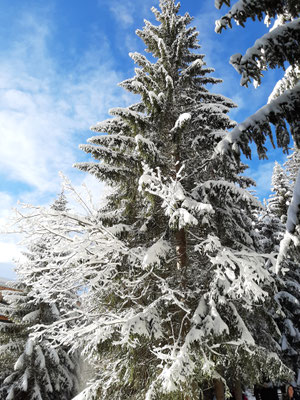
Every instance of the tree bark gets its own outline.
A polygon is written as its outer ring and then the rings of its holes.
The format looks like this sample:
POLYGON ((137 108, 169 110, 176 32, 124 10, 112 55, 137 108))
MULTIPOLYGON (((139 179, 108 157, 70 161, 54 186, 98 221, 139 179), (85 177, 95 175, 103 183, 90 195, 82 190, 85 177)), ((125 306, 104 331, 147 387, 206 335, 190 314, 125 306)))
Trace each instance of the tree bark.
POLYGON ((216 400, 225 400, 225 392, 224 383, 220 380, 216 380, 214 381, 214 385, 216 400))
MULTIPOLYGON (((184 288, 186 287, 185 270, 187 266, 188 261, 187 256, 187 249, 186 232, 184 228, 182 228, 175 232, 176 247, 177 263, 177 269, 181 271, 182 271, 182 285, 184 288)), ((181 169, 182 165, 180 156, 180 152, 179 147, 177 147, 174 154, 175 164, 175 173, 176 173, 175 177, 181 169)))
POLYGON ((237 400, 242 400, 242 389, 240 380, 236 380, 234 384, 234 390, 233 388, 234 394, 234 399, 237 400))
POLYGON ((176 246, 177 262, 177 266, 178 270, 181 270, 186 268, 187 264, 187 255, 186 250, 187 246, 186 241, 186 236, 184 228, 183 228, 177 231, 175 236, 176 238, 176 246))
POLYGON ((214 391, 213 388, 206 388, 208 389, 204 389, 201 394, 200 399, 201 400, 213 400, 214 395, 214 391))

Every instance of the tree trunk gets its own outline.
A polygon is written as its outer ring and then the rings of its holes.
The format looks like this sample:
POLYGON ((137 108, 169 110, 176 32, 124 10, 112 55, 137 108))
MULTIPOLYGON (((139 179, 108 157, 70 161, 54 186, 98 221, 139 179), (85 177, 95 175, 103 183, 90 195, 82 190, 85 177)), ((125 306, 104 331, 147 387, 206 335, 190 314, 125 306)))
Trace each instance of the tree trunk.
POLYGON ((236 380, 235 382, 233 392, 234 390, 234 399, 237 400, 242 400, 242 389, 240 380, 236 380))
POLYGON ((177 266, 178 270, 181 270, 186 268, 187 264, 187 259, 186 246, 187 248, 186 241, 186 236, 185 231, 183 228, 178 231, 176 231, 176 236, 175 234, 176 240, 176 246, 177 262, 177 266))
POLYGON ((200 396, 200 400, 213 400, 214 396, 214 392, 213 388, 208 388, 203 390, 200 396))
MULTIPOLYGON (((176 245, 177 265, 177 269, 181 271, 182 273, 182 280, 181 280, 183 288, 186 288, 185 270, 186 269, 188 260, 187 259, 187 250, 186 233, 184 228, 179 229, 181 230, 176 231, 175 235, 176 245)), ((178 146, 174 154, 175 164, 175 171, 177 175, 180 170, 182 166, 182 165, 180 157, 180 152, 178 146)))
POLYGON ((225 400, 225 396, 224 383, 220 380, 216 380, 214 381, 214 385, 216 400, 225 400))

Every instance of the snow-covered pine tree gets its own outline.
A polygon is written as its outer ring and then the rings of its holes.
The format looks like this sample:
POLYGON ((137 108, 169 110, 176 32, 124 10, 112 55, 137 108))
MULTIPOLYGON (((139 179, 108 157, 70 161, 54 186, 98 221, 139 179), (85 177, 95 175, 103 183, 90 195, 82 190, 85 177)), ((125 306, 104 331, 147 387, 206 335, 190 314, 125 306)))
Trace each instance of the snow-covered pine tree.
POLYGON ((1 352, 5 353, 6 360, 10 361, 10 368, 1 386, 0 392, 3 399, 8 400, 54 400, 58 398, 69 400, 76 394, 77 376, 77 369, 76 360, 72 355, 68 354, 68 348, 56 347, 54 343, 45 337, 40 341, 30 337, 29 335, 37 324, 50 324, 58 320, 59 314, 54 304, 36 304, 25 286, 18 285, 19 293, 11 292, 5 296, 8 304, 5 308, 1 307, 1 312, 5 313, 13 323, 7 324, 6 339, 3 343, 3 338, 1 335, 1 352))
MULTIPOLYGON (((69 348, 61 345, 47 335, 47 329, 42 336, 35 337, 35 328, 41 325, 46 327, 60 320, 61 308, 75 307, 77 299, 76 293, 68 291, 68 296, 65 295, 71 305, 67 303, 62 304, 58 296, 49 295, 48 288, 56 285, 51 278, 51 270, 58 271, 63 259, 69 255, 63 236, 51 235, 52 227, 49 218, 44 218, 45 229, 49 234, 45 236, 40 234, 37 224, 31 231, 31 237, 27 252, 25 253, 26 261, 22 262, 16 269, 19 281, 15 286, 16 291, 7 291, 4 297, 7 305, 1 305, 1 312, 8 317, 11 323, 7 324, 6 337, 1 337, 1 353, 5 352, 6 356, 13 362, 13 369, 7 375, 0 389, 1 397, 6 400, 55 400, 59 399, 70 400, 76 395, 78 388, 78 374, 79 360, 77 354, 69 354, 69 348)), ((65 209, 66 203, 63 193, 55 202, 51 208, 56 211, 61 211, 65 209)), ((31 225, 34 221, 32 214, 28 219, 24 218, 31 225)))
MULTIPOLYGON (((3 314, 0 320, 0 341, 1 345, 0 350, 0 387, 2 387, 4 379, 13 372, 13 367, 15 362, 16 354, 18 354, 18 341, 20 337, 20 329, 12 329, 11 322, 3 314)), ((1 294, 0 310, 4 308, 7 304, 3 299, 1 294)), ((12 289, 13 284, 12 282, 9 289, 12 289)))
POLYGON ((273 316, 282 334, 279 343, 281 347, 281 357, 285 364, 291 368, 294 372, 294 384, 300 387, 300 322, 300 311, 299 313, 300 297, 299 293, 300 285, 300 277, 298 264, 299 256, 299 250, 295 251, 289 251, 289 258, 285 262, 283 266, 287 268, 284 278, 278 280, 278 292, 275 297, 275 299, 279 307, 273 316))
POLYGON ((292 195, 292 188, 288 177, 286 172, 282 166, 276 161, 273 169, 272 180, 272 189, 273 193, 270 197, 268 201, 268 206, 270 211, 275 215, 280 218, 283 223, 287 222, 286 221, 289 203, 290 203, 292 195))
POLYGON ((205 66, 204 56, 198 54, 197 32, 190 24, 192 19, 189 15, 179 16, 180 5, 171 0, 160 0, 160 10, 152 9, 159 25, 145 21, 145 27, 136 33, 146 44, 146 51, 152 54, 154 61, 150 61, 142 54, 134 53, 130 55, 138 65, 133 78, 120 84, 125 89, 142 97, 139 102, 126 108, 116 108, 109 111, 114 117, 96 125, 92 130, 100 134, 89 139, 89 144, 80 147, 100 162, 79 163, 77 167, 94 175, 112 186, 114 192, 108 197, 106 207, 99 212, 99 226, 103 226, 112 243, 99 249, 97 266, 93 257, 94 272, 91 285, 97 293, 93 306, 94 319, 89 328, 85 327, 82 332, 94 332, 93 340, 88 336, 86 346, 90 351, 92 342, 98 358, 99 380, 77 398, 126 399, 198 399, 200 393, 210 385, 215 385, 217 399, 224 399, 224 383, 237 390, 237 398, 241 399, 241 384, 253 384, 266 374, 272 379, 284 379, 288 372, 275 353, 276 347, 270 333, 273 329, 272 321, 265 318, 263 303, 272 280, 265 267, 265 258, 258 253, 257 233, 253 229, 253 209, 261 206, 245 189, 252 181, 239 174, 245 170, 245 166, 226 155, 214 157, 214 149, 225 135, 225 130, 235 126, 227 114, 234 105, 231 100, 208 91, 205 85, 221 82, 209 75, 214 70, 205 66))
POLYGON ((292 182, 292 186, 295 185, 295 184, 300 166, 300 154, 299 149, 298 151, 296 147, 293 147, 290 155, 288 155, 287 160, 284 164, 284 166, 287 172, 289 180, 292 182))
MULTIPOLYGON (((233 141, 241 146, 246 155, 250 155, 251 151, 247 141, 250 136, 256 143, 259 156, 264 159, 266 153, 265 142, 266 136, 270 137, 273 144, 271 124, 275 125, 276 129, 277 145, 287 153, 290 141, 290 136, 285 121, 288 122, 296 147, 300 146, 299 120, 300 116, 300 88, 299 81, 300 55, 299 51, 300 35, 300 5, 298 1, 290 0, 237 0, 225 16, 216 22, 216 32, 220 33, 224 28, 231 27, 232 20, 244 27, 247 20, 257 18, 261 21, 265 16, 265 23, 269 26, 273 17, 275 21, 269 32, 257 40, 253 46, 244 55, 236 54, 232 56, 230 62, 242 76, 241 84, 247 86, 252 78, 255 85, 260 85, 263 72, 270 68, 282 67, 285 71, 285 75, 282 80, 278 82, 269 98, 268 104, 233 130, 220 147, 224 151, 233 141)), ((221 8, 224 3, 230 7, 232 3, 230 0, 215 0, 216 8, 221 8)))
MULTIPOLYGON (((275 302, 270 302, 269 307, 269 311, 282 334, 279 341, 281 356, 285 364, 289 366, 295 372, 295 384, 300 385, 300 326, 299 322, 300 286, 300 275, 298 270, 299 250, 291 245, 282 266, 284 272, 283 276, 273 275, 276 282, 277 291, 274 297, 275 302)), ((284 169, 277 162, 274 168, 272 180, 273 188, 273 193, 270 197, 264 211, 259 213, 259 217, 257 225, 259 231, 262 236, 261 241, 265 252, 276 257, 279 250, 280 242, 283 238, 285 229, 284 222, 287 216, 287 206, 285 203, 291 199, 291 192, 285 188, 289 182, 284 169)))
MULTIPOLYGON (((281 345, 289 365, 293 368, 296 378, 296 383, 300 388, 300 326, 299 322, 300 286, 300 276, 298 264, 299 264, 300 253, 299 246, 292 245, 289 248, 287 255, 288 256, 284 261, 283 265, 287 270, 281 281, 284 282, 283 295, 278 294, 277 298, 283 308, 283 312, 285 317, 283 330, 284 334, 281 345), (285 292, 289 292, 286 296, 285 292)), ((295 146, 284 165, 287 174, 291 189, 293 189, 297 179, 297 175, 300 167, 300 159, 299 152, 295 146)), ((297 226, 295 230, 295 234, 299 241, 299 226, 297 226)), ((289 203, 292 199, 292 192, 290 189, 289 194, 289 203)))

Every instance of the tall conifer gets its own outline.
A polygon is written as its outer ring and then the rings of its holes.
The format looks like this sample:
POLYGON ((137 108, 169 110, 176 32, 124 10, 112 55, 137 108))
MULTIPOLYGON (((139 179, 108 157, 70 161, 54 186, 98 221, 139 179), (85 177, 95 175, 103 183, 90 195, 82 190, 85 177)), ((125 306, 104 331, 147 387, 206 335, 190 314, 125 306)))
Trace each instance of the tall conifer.
MULTIPOLYGON (((236 124, 226 115, 235 104, 223 96, 209 92, 206 85, 221 82, 209 75, 214 70, 206 66, 203 55, 198 54, 197 31, 189 24, 193 21, 189 14, 179 15, 180 5, 171 0, 160 0, 160 10, 152 9, 158 25, 145 21, 145 28, 136 32, 146 45, 146 51, 152 55, 151 61, 141 54, 132 52, 131 57, 137 65, 134 77, 121 83, 122 88, 140 96, 139 102, 126 108, 115 108, 109 111, 113 117, 91 128, 97 133, 82 149, 98 161, 76 164, 78 168, 92 174, 108 183, 114 189, 105 206, 99 213, 99 227, 113 243, 99 250, 97 267, 93 258, 94 265, 91 288, 96 295, 90 311, 98 310, 89 330, 85 327, 82 332, 94 332, 94 350, 98 356, 99 378, 91 390, 87 389, 80 398, 123 399, 198 399, 200 393, 213 384, 219 400, 224 398, 224 383, 241 395, 241 385, 255 383, 265 373, 272 379, 282 377, 288 372, 276 356, 276 347, 271 339, 272 321, 267 320, 262 304, 273 281, 265 267, 265 259, 259 252, 258 236, 253 227, 253 210, 261 205, 245 190, 252 181, 240 174, 246 169, 237 156, 235 161, 226 155, 217 157, 213 151, 229 129, 236 124), (264 329, 264 336, 259 333, 258 322, 264 329)), ((91 341, 88 335, 86 347, 91 348, 91 341)))

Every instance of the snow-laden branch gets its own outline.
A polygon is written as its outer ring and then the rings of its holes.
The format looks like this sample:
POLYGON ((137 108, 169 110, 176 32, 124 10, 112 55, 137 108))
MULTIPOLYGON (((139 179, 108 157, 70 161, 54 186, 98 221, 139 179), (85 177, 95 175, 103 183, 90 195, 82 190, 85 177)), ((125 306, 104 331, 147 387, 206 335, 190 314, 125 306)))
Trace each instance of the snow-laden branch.
POLYGON ((300 242, 298 237, 295 234, 296 227, 299 225, 300 198, 300 169, 299 167, 298 175, 294 187, 292 200, 289 206, 288 211, 286 226, 286 232, 283 239, 281 241, 279 254, 277 259, 276 268, 276 272, 277 274, 280 270, 283 262, 287 255, 291 245, 299 246, 300 242))
MULTIPOLYGON (((217 146, 216 152, 222 154, 236 151, 238 154, 240 147, 247 157, 251 157, 251 151, 248 141, 254 141, 260 158, 266 158, 266 154, 267 150, 264 146, 267 135, 273 144, 273 138, 270 123, 276 126, 277 143, 286 153, 290 140, 288 130, 284 123, 285 118, 289 123, 296 119, 300 119, 300 83, 293 88, 289 90, 268 104, 264 106, 251 116, 247 118, 244 122, 239 124, 231 131, 227 135, 217 146)), ((294 141, 296 144, 300 144, 300 137, 297 136, 297 128, 295 132, 291 128, 294 141)))
MULTIPOLYGON (((294 1, 274 0, 238 0, 224 16, 216 22, 216 32, 220 33, 228 27, 232 28, 232 19, 239 25, 244 26, 244 23, 250 18, 254 20, 256 16, 261 21, 266 14, 270 18, 274 17, 278 14, 287 13, 295 18, 300 13, 300 4, 294 1)), ((224 3, 230 8, 231 2, 230 0, 215 0, 215 7, 220 9, 224 3)))
POLYGON ((288 210, 288 216, 286 228, 287 230, 290 234, 294 234, 296 226, 299 224, 299 217, 300 195, 300 169, 299 167, 298 175, 294 187, 292 200, 288 210))
POLYGON ((294 87, 299 83, 300 79, 300 64, 298 65, 290 66, 286 69, 284 77, 276 83, 273 90, 268 99, 268 103, 270 103, 288 90, 292 89, 294 87))
POLYGON ((240 54, 236 54, 231 57, 230 62, 234 67, 242 76, 240 84, 247 87, 251 77, 253 79, 258 86, 261 82, 262 71, 266 70, 268 67, 273 68, 278 67, 276 66, 284 67, 284 62, 287 61, 292 65, 299 61, 300 57, 300 17, 291 22, 277 27, 257 40, 253 46, 247 50, 244 56, 240 54))
MULTIPOLYGON (((169 182, 164 180, 159 167, 155 171, 145 164, 143 164, 144 172, 139 181, 139 190, 152 194, 163 200, 162 208, 163 208, 166 216, 169 217, 169 223, 170 227, 176 227, 179 229, 189 226, 198 224, 198 220, 197 217, 214 212, 212 206, 203 202, 199 202, 187 195, 180 181, 183 173, 184 167, 183 167, 177 172, 175 180, 171 178, 169 182)), ((185 120, 189 121, 189 117, 185 120)))

